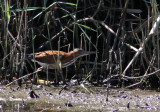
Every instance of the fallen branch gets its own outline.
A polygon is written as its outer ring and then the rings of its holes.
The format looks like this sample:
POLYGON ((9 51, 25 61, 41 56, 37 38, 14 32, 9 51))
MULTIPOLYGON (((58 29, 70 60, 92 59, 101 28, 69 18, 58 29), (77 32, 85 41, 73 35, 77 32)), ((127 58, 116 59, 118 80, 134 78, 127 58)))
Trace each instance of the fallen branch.
POLYGON ((17 82, 17 81, 25 78, 31 75, 39 72, 42 71, 43 67, 38 68, 35 72, 34 72, 21 77, 13 81, 5 86, 5 88, 6 88, 15 82, 17 82))

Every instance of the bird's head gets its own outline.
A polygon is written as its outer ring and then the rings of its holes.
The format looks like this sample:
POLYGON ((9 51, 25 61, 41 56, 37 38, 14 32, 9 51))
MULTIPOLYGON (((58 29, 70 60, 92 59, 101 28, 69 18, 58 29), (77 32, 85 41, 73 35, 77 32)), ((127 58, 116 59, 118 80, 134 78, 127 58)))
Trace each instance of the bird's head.
POLYGON ((77 48, 73 50, 72 53, 75 54, 84 56, 87 55, 92 54, 96 54, 98 52, 94 51, 86 51, 82 49, 77 48))

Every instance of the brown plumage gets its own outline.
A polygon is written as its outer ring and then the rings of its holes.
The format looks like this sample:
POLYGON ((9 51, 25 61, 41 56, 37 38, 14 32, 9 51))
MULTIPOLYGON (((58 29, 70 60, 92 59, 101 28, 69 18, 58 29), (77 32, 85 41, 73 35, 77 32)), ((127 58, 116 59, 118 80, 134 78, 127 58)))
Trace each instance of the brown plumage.
POLYGON ((36 62, 42 66, 46 68, 47 66, 48 68, 49 69, 58 69, 58 67, 64 68, 65 67, 69 66, 75 62, 79 57, 85 56, 90 54, 94 54, 97 53, 93 51, 89 52, 91 51, 85 51, 81 49, 75 49, 72 51, 67 53, 62 51, 55 51, 57 50, 51 51, 53 50, 48 51, 40 52, 33 54, 29 55, 29 59, 30 59, 35 62, 36 62))

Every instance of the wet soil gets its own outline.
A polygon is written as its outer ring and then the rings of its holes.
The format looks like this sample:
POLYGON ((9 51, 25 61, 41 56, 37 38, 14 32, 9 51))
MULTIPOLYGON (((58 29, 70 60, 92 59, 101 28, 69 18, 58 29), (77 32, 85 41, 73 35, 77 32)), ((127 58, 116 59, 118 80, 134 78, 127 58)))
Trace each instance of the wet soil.
POLYGON ((33 85, 32 88, 21 87, 19 88, 18 89, 16 85, 13 86, 13 84, 11 88, 9 87, 5 89, 0 89, 0 111, 3 112, 18 112, 16 111, 23 112, 76 112, 123 112, 133 112, 137 111, 146 112, 155 111, 159 112, 160 110, 160 93, 158 92, 147 90, 143 90, 137 89, 133 90, 119 89, 109 89, 108 92, 108 96, 107 93, 106 87, 89 87, 95 93, 90 93, 85 89, 80 86, 74 86, 64 90, 63 89, 59 95, 59 93, 61 89, 61 85, 60 87, 51 87, 43 85, 33 85))

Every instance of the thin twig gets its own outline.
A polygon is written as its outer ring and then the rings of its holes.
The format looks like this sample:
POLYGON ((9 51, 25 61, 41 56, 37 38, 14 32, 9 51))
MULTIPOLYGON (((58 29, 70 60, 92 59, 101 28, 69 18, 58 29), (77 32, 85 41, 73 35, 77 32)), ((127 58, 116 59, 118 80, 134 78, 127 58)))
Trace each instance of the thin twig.
POLYGON ((125 43, 126 45, 127 46, 131 49, 137 52, 138 50, 138 49, 131 45, 127 43, 125 43))
MULTIPOLYGON (((155 56, 153 56, 151 61, 150 62, 148 67, 145 73, 142 77, 140 81, 139 82, 126 87, 127 88, 129 88, 137 85, 142 83, 146 77, 150 76, 148 75, 147 74, 147 73, 154 62, 155 58, 155 56)), ((153 73, 152 74, 153 76, 153 73)), ((140 77, 141 77, 141 76, 140 75, 140 77)))
POLYGON ((94 17, 99 11, 102 4, 103 0, 100 0, 99 4, 95 12, 92 17, 94 17))
POLYGON ((119 27, 116 33, 116 37, 115 37, 113 45, 111 51, 111 55, 112 57, 112 52, 113 52, 117 44, 118 38, 119 40, 119 35, 123 26, 125 20, 127 8, 129 3, 129 0, 127 0, 121 14, 121 18, 119 27))

